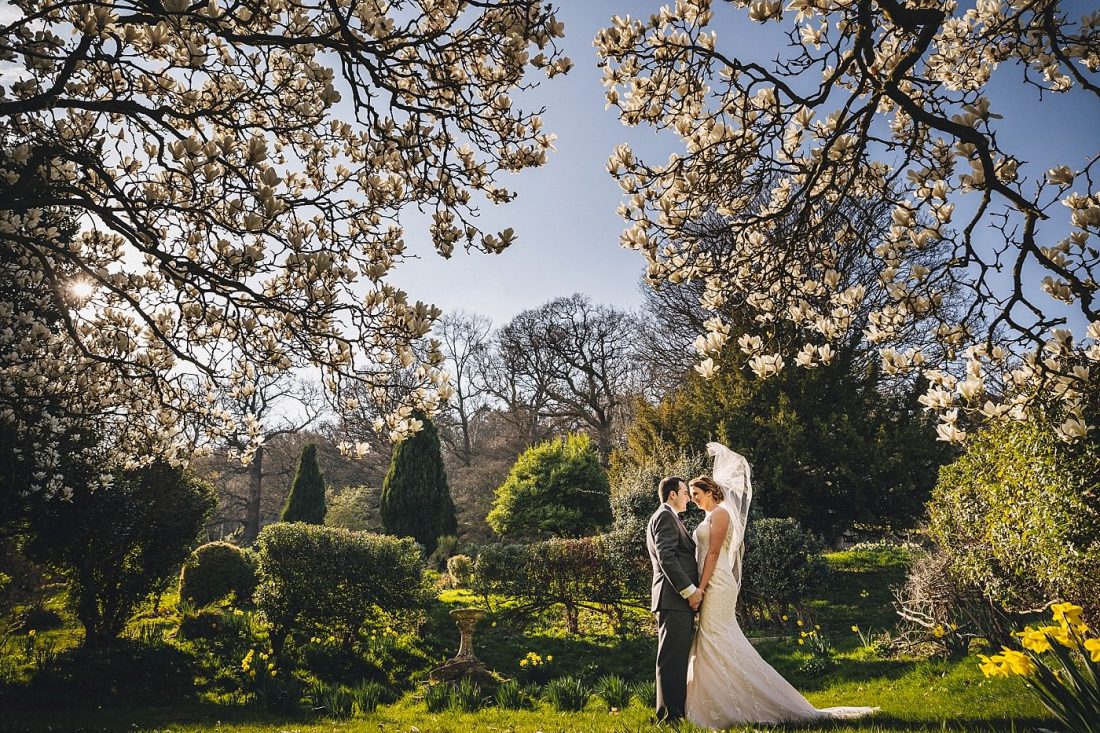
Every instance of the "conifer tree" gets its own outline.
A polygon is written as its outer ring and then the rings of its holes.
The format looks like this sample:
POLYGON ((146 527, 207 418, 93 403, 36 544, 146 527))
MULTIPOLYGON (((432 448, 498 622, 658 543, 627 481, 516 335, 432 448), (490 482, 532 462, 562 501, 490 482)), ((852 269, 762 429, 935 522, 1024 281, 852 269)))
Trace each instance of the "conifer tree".
POLYGON ((390 467, 382 485, 381 512, 383 527, 387 533, 400 536, 411 536, 424 547, 428 555, 436 550, 438 537, 457 534, 457 524, 454 504, 451 496, 445 471, 436 427, 426 415, 418 412, 414 416, 423 422, 423 429, 394 446, 390 467))
POLYGON ((313 524, 323 524, 326 512, 324 479, 317 460, 317 446, 311 443, 304 446, 297 471, 280 520, 286 522, 303 522, 313 524))

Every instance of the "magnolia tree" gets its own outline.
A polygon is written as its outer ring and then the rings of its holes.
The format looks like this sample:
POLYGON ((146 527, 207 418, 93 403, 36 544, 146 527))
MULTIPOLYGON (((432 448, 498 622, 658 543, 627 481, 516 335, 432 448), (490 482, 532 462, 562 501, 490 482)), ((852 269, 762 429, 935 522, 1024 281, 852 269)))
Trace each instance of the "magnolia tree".
POLYGON ((619 211, 629 223, 621 242, 643 253, 652 282, 701 283, 701 307, 714 314, 696 345, 702 374, 715 371, 715 355, 734 335, 756 374, 766 377, 794 363, 807 369, 829 360, 837 343, 855 338, 879 350, 886 372, 924 375, 931 385, 921 401, 941 414, 940 438, 961 442, 971 419, 1022 415, 1033 404, 1055 405, 1061 437, 1072 440, 1086 436, 1100 352, 1100 312, 1096 297, 1100 255, 1088 242, 1100 227, 1100 196, 1095 185, 1096 150, 1082 150, 1080 159, 1026 164, 997 138, 999 113, 986 91, 993 68, 1016 63, 1035 94, 1077 95, 1092 103, 1100 90, 1100 13, 1071 19, 1056 0, 984 0, 961 12, 953 0, 908 3, 895 0, 731 0, 722 12, 745 11, 752 21, 785 25, 789 46, 771 63, 758 63, 720 45, 710 1, 682 0, 644 21, 618 17, 596 36, 609 103, 628 125, 646 124, 678 135, 685 147, 662 164, 646 163, 626 145, 617 148, 607 166, 628 196, 619 211), (928 321, 935 348, 909 341, 917 321, 928 321), (888 219, 876 229, 858 211, 885 204, 888 219), (862 318, 854 317, 871 294, 885 294, 862 318), (1086 334, 1066 328, 1069 315, 1088 324, 1086 334), (723 309, 739 312, 734 331, 723 309), (870 267, 874 285, 860 278, 870 267), (709 217, 720 226, 699 227, 709 217))
MULTIPOLYGON (((552 6, 537 0, 392 0, 213 0, 115 1, 83 4, 48 0, 15 0, 0 18, 0 232, 6 251, 1 313, 14 326, 0 332, 4 430, 38 427, 42 446, 79 416, 91 416, 116 440, 182 461, 187 453, 182 414, 228 431, 232 417, 216 403, 216 392, 299 366, 317 367, 340 407, 351 384, 358 394, 392 397, 390 363, 400 363, 417 380, 386 406, 383 428, 400 437, 413 428, 412 409, 432 410, 448 390, 437 345, 423 340, 439 312, 389 284, 386 277, 406 253, 400 212, 410 204, 429 214, 433 246, 446 258, 458 246, 499 253, 515 239, 513 231, 481 232, 475 221, 480 202, 507 203, 514 194, 499 184, 500 175, 543 164, 553 143, 537 112, 519 109, 510 96, 531 85, 532 69, 554 76, 571 66, 554 43, 564 32, 552 6), (78 223, 72 236, 58 235, 57 211, 78 223), (37 308, 24 308, 28 288, 42 301, 37 308)), ((35 485, 58 489, 60 480, 44 469, 35 485)))

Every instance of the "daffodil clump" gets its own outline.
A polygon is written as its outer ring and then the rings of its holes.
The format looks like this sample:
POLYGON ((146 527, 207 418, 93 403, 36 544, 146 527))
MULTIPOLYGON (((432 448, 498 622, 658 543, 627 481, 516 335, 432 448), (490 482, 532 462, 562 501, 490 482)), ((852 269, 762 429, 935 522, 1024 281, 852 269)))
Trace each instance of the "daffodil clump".
POLYGON ((543 684, 549 679, 550 675, 551 664, 554 658, 553 655, 548 654, 544 656, 534 651, 529 651, 526 655, 519 660, 519 664, 521 676, 532 682, 543 684))
POLYGON ((1070 603, 1056 603, 1051 606, 1053 624, 1033 628, 1029 626, 1015 634, 1023 651, 1003 647, 1000 653, 990 656, 980 655, 980 667, 986 677, 1022 677, 1053 715, 1071 731, 1100 732, 1100 638, 1089 635, 1091 631, 1084 621, 1082 607, 1070 603))
POLYGON ((275 663, 268 652, 259 652, 255 649, 250 649, 241 660, 241 669, 249 681, 258 684, 276 677, 278 673, 275 663))
MULTIPOLYGON (((820 625, 815 625, 812 629, 800 631, 797 644, 810 654, 810 658, 801 665, 800 670, 809 673, 820 673, 832 667, 835 663, 833 648, 821 631, 820 625)), ((803 625, 802 621, 798 621, 799 626, 803 625)))

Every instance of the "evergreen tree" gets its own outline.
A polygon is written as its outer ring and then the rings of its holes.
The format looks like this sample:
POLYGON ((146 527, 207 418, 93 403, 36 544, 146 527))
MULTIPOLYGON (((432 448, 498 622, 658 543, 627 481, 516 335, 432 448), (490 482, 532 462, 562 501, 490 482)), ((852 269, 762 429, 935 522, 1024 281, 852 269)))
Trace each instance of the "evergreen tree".
POLYGON ((317 460, 317 446, 311 443, 304 446, 297 471, 280 520, 286 522, 303 522, 313 524, 324 524, 326 512, 324 479, 317 460))
POLYGON ((457 523, 454 504, 449 488, 436 427, 425 414, 417 412, 414 416, 423 422, 422 430, 394 446, 391 464, 383 482, 380 507, 384 530, 389 534, 412 537, 423 546, 427 555, 435 551, 439 536, 457 534, 457 523))
POLYGON ((722 442, 746 456, 753 466, 754 506, 766 517, 791 517, 832 544, 853 527, 879 532, 909 528, 921 522, 939 466, 951 457, 951 448, 936 440, 934 425, 915 400, 924 386, 886 386, 877 370, 835 360, 833 365, 812 370, 788 369, 764 381, 746 373, 741 356, 724 357, 719 374, 708 381, 692 371, 679 389, 665 396, 658 405, 640 404, 623 448, 613 457, 615 475, 646 464, 656 455, 699 452, 711 440, 722 442))

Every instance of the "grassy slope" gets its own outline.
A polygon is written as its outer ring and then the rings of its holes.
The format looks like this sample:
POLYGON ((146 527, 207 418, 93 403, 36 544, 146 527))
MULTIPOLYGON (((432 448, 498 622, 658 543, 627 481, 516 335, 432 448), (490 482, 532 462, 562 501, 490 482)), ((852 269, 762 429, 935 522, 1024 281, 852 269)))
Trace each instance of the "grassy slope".
MULTIPOLYGON (((899 582, 905 570, 895 559, 838 553, 829 557, 835 572, 822 598, 812 604, 809 624, 818 623, 839 652, 838 666, 817 678, 797 670, 804 656, 792 640, 798 632, 792 621, 787 638, 759 642, 760 652, 818 706, 865 704, 881 705, 882 714, 867 722, 806 728, 800 730, 852 731, 1024 730, 1046 724, 1041 707, 1032 700, 1019 680, 983 680, 972 658, 959 661, 867 658, 859 649, 859 638, 849 630, 853 624, 877 631, 893 626, 890 586, 899 582)), ((649 711, 636 703, 620 713, 610 714, 594 699, 584 713, 558 714, 544 705, 535 711, 515 712, 491 708, 476 714, 427 714, 422 703, 409 694, 396 704, 382 707, 372 716, 346 722, 274 716, 248 709, 190 703, 138 708, 108 707, 90 710, 47 709, 10 711, 0 717, 0 731, 49 730, 216 730, 254 733, 342 731, 544 731, 603 731, 620 733, 652 729, 649 711)), ((524 635, 502 623, 495 627, 485 622, 476 642, 479 657, 509 677, 518 671, 518 659, 531 650, 554 656, 554 673, 592 676, 613 672, 630 679, 647 679, 653 673, 654 641, 649 638, 616 638, 603 634, 569 638, 550 621, 536 632, 524 635)), ((442 597, 447 604, 466 605, 474 600, 465 593, 449 592, 442 597)), ((439 627, 443 643, 456 643, 457 634, 439 627)))

